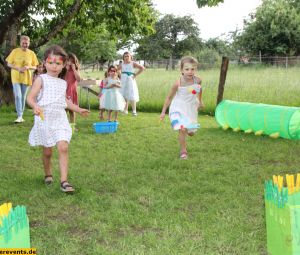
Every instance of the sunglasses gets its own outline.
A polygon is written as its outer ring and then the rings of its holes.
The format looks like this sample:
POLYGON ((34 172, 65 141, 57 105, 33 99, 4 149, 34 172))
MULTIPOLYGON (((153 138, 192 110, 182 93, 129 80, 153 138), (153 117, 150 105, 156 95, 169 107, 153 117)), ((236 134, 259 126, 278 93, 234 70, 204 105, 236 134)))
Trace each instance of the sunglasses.
POLYGON ((111 70, 108 72, 116 72, 116 70, 111 70))

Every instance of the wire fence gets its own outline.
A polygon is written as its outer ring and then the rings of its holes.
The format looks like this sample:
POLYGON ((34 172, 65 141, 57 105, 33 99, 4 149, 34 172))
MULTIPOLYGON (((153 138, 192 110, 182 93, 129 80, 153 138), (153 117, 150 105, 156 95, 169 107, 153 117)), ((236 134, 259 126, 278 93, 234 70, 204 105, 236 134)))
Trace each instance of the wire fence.
MULTIPOLYGON (((235 60, 238 64, 251 65, 267 65, 283 67, 289 68, 290 67, 300 66, 300 56, 291 56, 293 57, 285 56, 261 56, 257 55, 259 56, 250 56, 252 57, 244 56, 239 58, 238 61, 235 60)), ((233 60, 230 62, 234 62, 235 61, 233 60)))
MULTIPOLYGON (((280 67, 288 68, 293 67, 300 67, 300 56, 294 56, 290 57, 286 56, 261 56, 242 56, 241 57, 231 56, 228 57, 231 65, 250 66, 256 66, 260 65, 280 67)), ((165 70, 178 69, 180 66, 180 59, 162 59, 158 60, 137 60, 135 61, 147 68, 156 69, 167 69, 165 70)), ((93 71, 106 70, 111 63, 115 65, 119 64, 120 60, 116 60, 103 63, 94 62, 88 63, 82 63, 81 68, 85 71, 93 71)), ((210 56, 200 59, 198 67, 202 69, 219 68, 221 61, 221 57, 208 57, 210 56)))

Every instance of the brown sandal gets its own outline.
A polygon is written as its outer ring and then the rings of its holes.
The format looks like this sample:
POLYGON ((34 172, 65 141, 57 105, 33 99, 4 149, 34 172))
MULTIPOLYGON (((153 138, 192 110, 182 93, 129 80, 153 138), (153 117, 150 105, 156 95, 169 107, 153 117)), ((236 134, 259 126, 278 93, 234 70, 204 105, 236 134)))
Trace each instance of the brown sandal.
POLYGON ((75 190, 71 184, 67 181, 63 181, 63 183, 62 181, 60 187, 61 191, 63 191, 64 193, 68 193, 70 194, 74 192, 75 190))
POLYGON ((44 183, 47 185, 51 185, 53 182, 53 176, 51 175, 46 175, 44 178, 44 183))

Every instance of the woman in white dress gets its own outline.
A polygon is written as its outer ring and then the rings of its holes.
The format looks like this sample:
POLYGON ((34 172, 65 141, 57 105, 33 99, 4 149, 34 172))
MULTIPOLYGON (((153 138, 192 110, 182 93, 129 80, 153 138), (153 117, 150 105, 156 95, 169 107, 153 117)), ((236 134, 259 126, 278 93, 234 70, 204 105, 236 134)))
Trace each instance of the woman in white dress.
POLYGON ((111 121, 111 116, 113 110, 114 112, 114 121, 117 122, 118 115, 118 111, 123 111, 125 106, 125 101, 123 97, 120 92, 121 85, 117 75, 117 67, 116 67, 112 65, 108 69, 107 73, 108 77, 103 80, 103 87, 104 85, 106 91, 105 92, 101 97, 100 104, 100 108, 108 110, 108 121, 111 121))
POLYGON ((67 82, 59 77, 66 63, 67 58, 67 54, 61 47, 56 45, 49 48, 44 55, 44 65, 47 71, 45 74, 38 76, 35 80, 27 98, 28 105, 32 108, 35 115, 34 120, 34 125, 29 136, 29 142, 31 146, 43 146, 43 162, 45 175, 44 182, 48 185, 53 183, 53 178, 51 165, 52 147, 57 146, 59 157, 60 175, 60 187, 62 191, 67 193, 74 192, 74 187, 67 181, 68 171, 68 145, 71 139, 72 132, 65 109, 67 108, 84 116, 88 115, 89 111, 74 104, 69 100, 66 100, 66 92, 67 82))
POLYGON ((128 102, 130 102, 131 103, 132 111, 133 116, 137 116, 136 105, 136 104, 139 100, 139 94, 137 85, 136 81, 136 77, 146 69, 141 65, 133 61, 132 62, 132 57, 130 53, 126 51, 123 55, 123 63, 118 66, 118 70, 121 71, 121 93, 125 99, 126 103, 124 110, 124 114, 128 114, 128 102), (138 69, 137 73, 134 69, 138 69))
POLYGON ((169 116, 173 130, 179 130, 179 138, 178 136, 180 147, 180 159, 187 159, 186 135, 193 136, 196 131, 200 126, 198 123, 198 109, 204 107, 202 99, 201 79, 195 76, 195 72, 198 64, 197 60, 192 57, 185 57, 181 59, 181 70, 182 76, 175 83, 172 87, 165 101, 160 118, 162 120, 164 119, 166 111, 170 104, 169 116))

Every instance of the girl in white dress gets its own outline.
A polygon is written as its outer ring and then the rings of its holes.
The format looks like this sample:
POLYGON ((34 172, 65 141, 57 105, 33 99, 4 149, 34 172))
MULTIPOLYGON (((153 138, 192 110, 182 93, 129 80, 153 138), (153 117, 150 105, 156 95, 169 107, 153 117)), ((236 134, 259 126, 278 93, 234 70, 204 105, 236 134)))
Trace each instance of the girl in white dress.
POLYGON ((123 111, 125 106, 125 101, 121 93, 120 92, 121 85, 117 75, 117 67, 116 67, 112 65, 108 69, 107 74, 108 72, 108 77, 103 80, 103 87, 104 85, 106 91, 105 92, 101 97, 100 104, 100 108, 108 110, 108 121, 111 121, 111 116, 113 110, 114 112, 114 120, 116 123, 118 115, 118 111, 123 111))
POLYGON ((182 76, 175 83, 172 87, 165 101, 160 117, 161 120, 163 120, 167 109, 170 104, 169 116, 173 130, 179 130, 180 158, 181 159, 187 159, 186 135, 193 136, 196 131, 200 126, 197 121, 198 117, 198 112, 199 108, 203 108, 204 106, 202 99, 201 79, 195 76, 195 73, 198 63, 196 59, 192 57, 183 57, 180 64, 182 76))
POLYGON ((146 69, 141 65, 133 61, 132 62, 132 57, 130 53, 126 51, 123 55, 123 63, 118 66, 118 70, 121 71, 121 93, 125 99, 126 103, 124 110, 124 114, 128 114, 128 104, 129 100, 131 102, 132 112, 133 116, 137 116, 136 108, 136 104, 139 100, 139 94, 137 85, 136 81, 136 77, 146 69), (135 73, 135 68, 139 70, 135 73))
POLYGON ((50 47, 44 54, 44 65, 47 72, 37 77, 27 98, 28 105, 32 108, 35 115, 34 120, 34 125, 29 136, 29 142, 31 146, 43 146, 43 161, 45 176, 44 181, 47 185, 53 182, 51 163, 52 151, 52 147, 57 146, 59 157, 60 175, 60 187, 62 191, 67 193, 74 192, 74 187, 67 181, 68 169, 68 145, 71 139, 72 132, 65 109, 67 108, 84 116, 88 115, 89 111, 74 104, 69 100, 66 100, 66 92, 67 82, 59 77, 66 63, 67 55, 65 51, 59 46, 55 45, 50 47))

